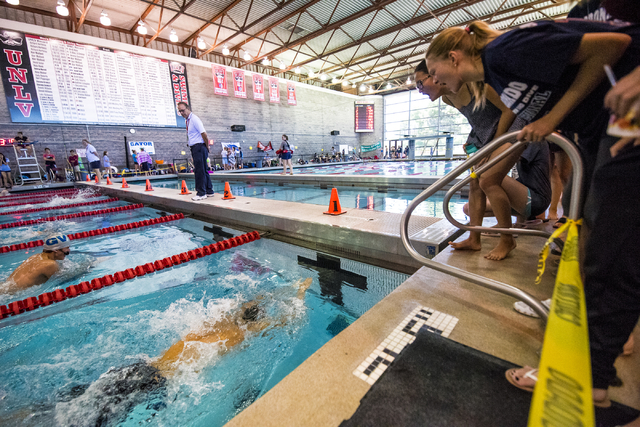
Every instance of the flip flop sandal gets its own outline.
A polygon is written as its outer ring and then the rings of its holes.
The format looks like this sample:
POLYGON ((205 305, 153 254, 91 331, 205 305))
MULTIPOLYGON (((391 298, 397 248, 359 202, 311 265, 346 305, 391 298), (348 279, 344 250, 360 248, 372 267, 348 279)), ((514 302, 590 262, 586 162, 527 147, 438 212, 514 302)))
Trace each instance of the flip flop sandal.
POLYGON ((562 217, 556 221, 553 225, 553 228, 559 228, 564 224, 566 223, 567 219, 566 217, 562 217))
MULTIPOLYGON (((529 392, 533 392, 534 387, 530 386, 523 386, 517 383, 515 379, 515 373, 519 368, 513 368, 505 371, 505 376, 508 382, 514 386, 522 390, 529 392)), ((538 380, 537 376, 538 368, 531 368, 524 374, 523 378, 528 378, 534 380, 536 383, 538 380)))
MULTIPOLYGON (((535 318, 539 317, 537 313, 528 305, 521 301, 517 301, 519 302, 514 303, 514 310, 521 314, 531 317, 535 318)), ((549 309, 551 301, 552 300, 548 299, 540 302, 549 309)))

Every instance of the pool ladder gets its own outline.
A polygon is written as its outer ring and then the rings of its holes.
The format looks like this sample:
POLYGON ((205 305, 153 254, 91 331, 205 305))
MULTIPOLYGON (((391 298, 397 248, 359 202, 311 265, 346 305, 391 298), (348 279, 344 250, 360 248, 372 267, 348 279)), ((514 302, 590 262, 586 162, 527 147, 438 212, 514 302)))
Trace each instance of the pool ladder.
MULTIPOLYGON (((505 143, 514 142, 509 148, 475 170, 475 174, 479 176, 501 160, 520 148, 530 143, 515 140, 519 131, 513 131, 493 140, 444 177, 438 180, 417 196, 408 206, 402 216, 400 233, 403 245, 410 255, 425 266, 446 274, 507 295, 523 301, 528 305, 546 322, 548 315, 548 310, 539 300, 528 293, 511 285, 481 276, 455 267, 439 263, 420 254, 413 246, 409 238, 408 226, 410 217, 415 209, 419 204, 433 195, 466 171, 478 163, 505 143)), ((581 201, 583 168, 581 156, 576 146, 563 136, 554 133, 545 138, 548 142, 556 144, 568 154, 573 166, 571 198, 568 219, 577 220, 581 214, 581 201)), ((464 225, 454 219, 449 210, 448 203, 452 196, 470 182, 473 178, 469 175, 451 187, 444 197, 443 206, 445 216, 450 223, 463 230, 468 231, 488 232, 537 236, 546 238, 550 238, 550 233, 538 230, 494 228, 464 225)))

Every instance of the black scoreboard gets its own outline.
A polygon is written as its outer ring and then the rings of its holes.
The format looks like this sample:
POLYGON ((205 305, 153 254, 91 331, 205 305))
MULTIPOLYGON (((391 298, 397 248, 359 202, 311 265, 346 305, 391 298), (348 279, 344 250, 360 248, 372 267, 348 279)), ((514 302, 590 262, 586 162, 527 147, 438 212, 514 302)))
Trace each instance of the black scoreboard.
POLYGON ((374 103, 361 103, 355 102, 355 132, 374 132, 374 103))

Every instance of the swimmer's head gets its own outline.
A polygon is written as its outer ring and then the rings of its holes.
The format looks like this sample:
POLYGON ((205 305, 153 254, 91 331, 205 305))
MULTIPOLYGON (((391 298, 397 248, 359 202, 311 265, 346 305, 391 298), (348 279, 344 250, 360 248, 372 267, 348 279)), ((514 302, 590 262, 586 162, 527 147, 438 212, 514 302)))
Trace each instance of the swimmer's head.
POLYGON ((60 234, 56 235, 51 235, 46 238, 43 245, 43 253, 53 253, 55 259, 64 259, 65 256, 69 255, 70 251, 69 246, 70 248, 71 241, 67 236, 60 234))
POLYGON ((255 321, 258 317, 263 311, 263 310, 256 301, 252 303, 243 305, 244 310, 242 314, 242 319, 247 322, 251 321, 255 321))

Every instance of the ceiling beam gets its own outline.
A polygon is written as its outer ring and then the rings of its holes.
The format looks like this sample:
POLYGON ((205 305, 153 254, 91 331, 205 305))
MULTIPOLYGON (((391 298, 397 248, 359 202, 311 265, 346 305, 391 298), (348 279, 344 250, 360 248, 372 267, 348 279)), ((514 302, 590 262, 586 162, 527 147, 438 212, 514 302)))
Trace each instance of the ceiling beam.
MULTIPOLYGON (((195 0, 191 0, 182 7, 180 12, 176 13, 165 25, 158 29, 158 31, 143 45, 146 47, 158 37, 162 31, 163 31, 174 22, 191 6, 195 3, 195 0)), ((162 15, 161 11, 160 20, 157 26, 161 26, 162 15)))
POLYGON ((93 0, 84 0, 82 1, 83 5, 83 10, 81 15, 78 21, 75 32, 79 32, 86 18, 87 14, 93 3, 93 0))
POLYGON ((139 21, 144 21, 149 14, 150 14, 152 10, 157 4, 161 0, 152 0, 152 4, 149 4, 143 13, 133 26, 129 31, 129 33, 134 34, 137 27, 139 21))
POLYGON ((184 42, 186 44, 191 40, 198 37, 199 34, 222 17, 234 7, 243 0, 234 0, 227 6, 213 17, 206 23, 193 33, 186 38, 184 42))

